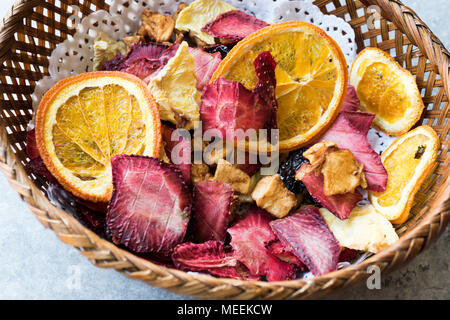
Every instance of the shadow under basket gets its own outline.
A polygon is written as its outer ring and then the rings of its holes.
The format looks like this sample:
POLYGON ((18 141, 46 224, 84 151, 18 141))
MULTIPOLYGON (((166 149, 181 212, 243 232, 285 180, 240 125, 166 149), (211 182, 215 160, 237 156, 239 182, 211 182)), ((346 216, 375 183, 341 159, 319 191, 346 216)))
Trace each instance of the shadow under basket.
POLYGON ((26 153, 26 130, 33 113, 31 98, 36 82, 48 74, 49 58, 53 49, 74 31, 67 28, 67 21, 71 15, 70 5, 78 5, 84 16, 101 9, 109 10, 109 0, 74 1, 70 0, 17 0, 0 25, 0 91, 0 167, 12 186, 26 202, 33 213, 45 227, 52 229, 64 243, 74 246, 97 267, 115 269, 130 278, 143 281, 153 286, 163 288, 173 292, 203 298, 226 299, 299 299, 317 297, 354 284, 367 278, 368 265, 376 265, 385 273, 403 266, 434 242, 445 229, 450 219, 449 139, 450 113, 448 96, 450 92, 449 77, 450 54, 439 40, 413 11, 397 0, 316 0, 315 4, 326 14, 333 14, 346 20, 354 28, 359 51, 368 46, 380 48, 395 57, 398 62, 414 74, 426 108, 420 123, 432 126, 439 135, 442 145, 432 176, 426 181, 417 195, 410 220, 398 229, 400 240, 394 245, 363 262, 314 279, 277 282, 251 282, 216 278, 203 275, 191 274, 157 265, 124 250, 101 238, 70 215, 52 205, 43 193, 47 185, 30 174, 25 169, 28 160, 26 153), (382 20, 373 28, 367 28, 374 11, 368 8, 374 4, 381 8, 382 20))

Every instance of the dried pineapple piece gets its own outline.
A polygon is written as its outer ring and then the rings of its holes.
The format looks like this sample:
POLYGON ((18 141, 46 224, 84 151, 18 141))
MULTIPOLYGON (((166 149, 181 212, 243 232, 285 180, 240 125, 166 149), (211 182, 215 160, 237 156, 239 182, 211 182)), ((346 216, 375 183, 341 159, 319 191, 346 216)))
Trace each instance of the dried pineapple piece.
POLYGON ((370 205, 361 207, 355 207, 348 220, 341 220, 324 208, 320 208, 320 212, 341 246, 352 249, 376 253, 398 241, 398 236, 393 226, 384 216, 380 214, 370 205))
POLYGON ((214 20, 219 15, 226 12, 231 11, 236 9, 227 3, 220 0, 196 0, 191 4, 179 13, 176 23, 176 29, 185 32, 189 32, 189 34, 207 45, 215 45, 215 37, 201 31, 201 30, 206 24, 214 20))
POLYGON ((124 42, 120 41, 115 41, 101 31, 95 40, 94 45, 94 49, 93 70, 96 71, 100 70, 105 62, 109 61, 115 57, 119 53, 126 55, 128 51, 128 47, 124 42))
POLYGON ((189 6, 187 3, 183 2, 181 2, 178 7, 176 12, 173 17, 175 21, 177 21, 178 17, 181 12, 182 11, 189 6))
POLYGON ((188 130, 193 129, 193 125, 194 121, 200 121, 199 105, 201 100, 201 94, 197 89, 197 80, 195 72, 195 64, 194 59, 189 53, 187 42, 183 42, 180 46, 175 56, 171 58, 167 64, 149 84, 149 88, 157 102, 159 104, 161 120, 169 121, 188 130), (180 119, 184 120, 185 125, 180 125, 180 119))

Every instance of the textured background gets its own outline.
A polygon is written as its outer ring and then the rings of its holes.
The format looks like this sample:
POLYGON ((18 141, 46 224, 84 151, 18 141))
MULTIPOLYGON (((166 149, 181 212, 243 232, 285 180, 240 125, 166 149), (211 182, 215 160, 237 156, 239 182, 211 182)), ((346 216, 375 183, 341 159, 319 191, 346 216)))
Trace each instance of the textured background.
MULTIPOLYGON (((172 294, 160 289, 156 289, 139 282, 130 280, 111 270, 102 270, 94 267, 73 248, 61 243, 53 232, 44 229, 31 213, 25 204, 21 202, 16 192, 8 184, 4 176, 0 173, 0 193, 3 197, 0 201, 0 270, 0 299, 180 299, 185 297, 172 294)), ((381 290, 368 290, 364 286, 352 288, 335 294, 328 298, 343 299, 450 299, 450 227, 436 244, 406 267, 384 278, 381 290)), ((413 8, 449 49, 450 47, 450 19, 450 2, 446 0, 404 0, 403 2, 413 8)), ((0 16, 2 18, 14 0, 3 0, 0 9, 0 16)))

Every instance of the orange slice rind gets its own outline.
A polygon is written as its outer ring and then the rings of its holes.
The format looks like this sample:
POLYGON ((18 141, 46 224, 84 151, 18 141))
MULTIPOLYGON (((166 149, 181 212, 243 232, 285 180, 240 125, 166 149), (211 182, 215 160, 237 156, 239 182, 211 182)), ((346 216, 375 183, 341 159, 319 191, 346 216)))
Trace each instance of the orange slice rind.
POLYGON ((146 84, 135 76, 119 72, 92 72, 62 80, 46 93, 39 106, 36 116, 36 134, 37 146, 44 163, 52 174, 64 188, 80 198, 95 202, 108 202, 112 193, 112 176, 110 160, 114 156, 120 154, 134 154, 158 157, 161 143, 158 107, 147 88, 146 84))
POLYGON ((345 57, 336 42, 332 39, 321 29, 309 23, 296 21, 291 21, 272 25, 255 32, 237 44, 222 62, 212 77, 211 83, 221 77, 231 81, 237 81, 243 84, 248 90, 253 90, 257 82, 257 77, 253 66, 253 62, 259 54, 265 51, 270 51, 277 63, 276 74, 277 82, 276 95, 278 103, 277 121, 280 132, 280 140, 279 147, 281 152, 287 152, 306 145, 314 139, 324 133, 336 118, 343 103, 347 87, 348 75, 345 57))
POLYGON ((376 114, 373 124, 374 127, 390 135, 399 136, 409 131, 420 118, 424 109, 424 105, 414 77, 410 72, 402 67, 395 59, 385 52, 377 48, 365 48, 358 56, 354 62, 350 74, 350 84, 356 88, 358 96, 361 102, 361 110, 376 114))
POLYGON ((440 146, 440 141, 436 133, 431 127, 424 125, 413 130, 397 139, 381 156, 384 165, 388 173, 388 181, 386 190, 382 193, 369 192, 369 200, 377 211, 383 215, 394 224, 403 224, 409 217, 410 211, 416 194, 425 180, 430 175, 435 164, 440 146))

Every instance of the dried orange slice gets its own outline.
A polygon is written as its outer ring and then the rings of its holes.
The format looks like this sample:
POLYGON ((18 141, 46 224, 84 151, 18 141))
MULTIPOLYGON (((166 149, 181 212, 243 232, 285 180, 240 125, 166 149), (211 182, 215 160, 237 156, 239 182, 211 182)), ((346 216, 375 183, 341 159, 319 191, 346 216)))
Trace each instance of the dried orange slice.
POLYGON ((212 78, 211 82, 222 77, 232 81, 239 81, 248 89, 253 90, 257 82, 257 77, 252 63, 261 52, 270 51, 277 63, 276 73, 277 83, 276 93, 278 104, 277 120, 280 131, 280 151, 284 152, 296 149, 307 144, 324 132, 335 119, 344 101, 348 79, 348 73, 345 57, 335 41, 319 28, 306 22, 293 21, 271 25, 256 32, 237 44, 219 66, 212 78))
POLYGON ((110 159, 116 154, 133 154, 159 157, 161 140, 160 123, 158 108, 145 83, 136 77, 122 72, 94 72, 83 74, 60 81, 43 97, 36 114, 36 135, 37 145, 41 156, 48 169, 65 188, 76 196, 94 202, 108 202, 112 193, 112 177, 110 159))
POLYGON ((420 118, 424 108, 424 105, 414 77, 409 71, 400 66, 395 59, 385 52, 377 48, 365 48, 358 56, 353 64, 350 76, 350 84, 356 88, 358 97, 361 101, 361 106, 362 110, 374 113, 376 117, 373 124, 376 128, 390 135, 401 135, 409 131, 420 118))
POLYGON ((388 181, 386 190, 382 193, 369 192, 369 197, 370 201, 377 211, 383 215, 394 224, 402 224, 407 220, 416 194, 425 180, 431 172, 435 164, 440 146, 440 141, 436 133, 431 127, 424 125, 413 130, 399 138, 381 156, 384 165, 388 173, 388 181))

